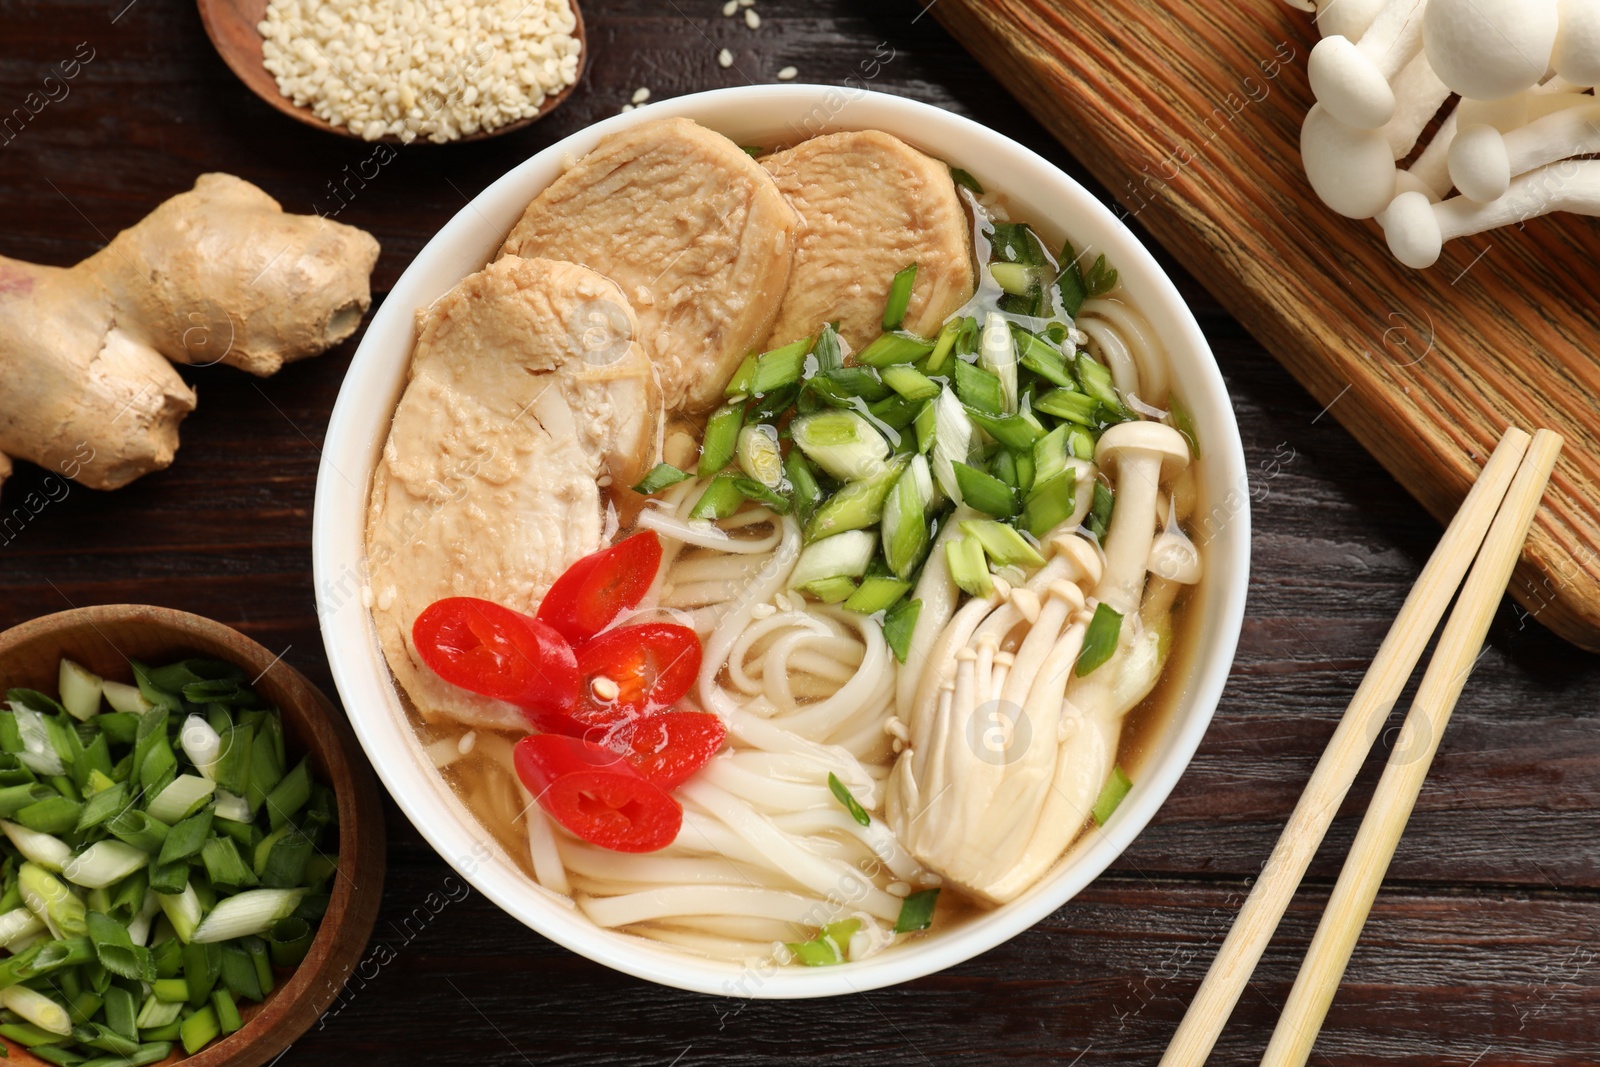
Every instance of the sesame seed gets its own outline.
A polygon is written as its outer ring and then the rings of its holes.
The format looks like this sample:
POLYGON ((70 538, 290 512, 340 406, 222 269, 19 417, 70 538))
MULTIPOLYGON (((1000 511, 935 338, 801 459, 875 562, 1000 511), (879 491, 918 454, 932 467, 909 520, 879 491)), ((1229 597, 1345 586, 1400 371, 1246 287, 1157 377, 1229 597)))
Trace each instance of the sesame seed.
POLYGON ((731 52, 728 48, 723 48, 718 52, 717 61, 720 67, 725 68, 731 67, 733 62, 733 57, 731 52))
POLYGON ((634 105, 642 104, 649 100, 651 93, 647 87, 640 87, 632 94, 631 101, 634 105))
POLYGON ((786 81, 794 79, 797 75, 798 71, 796 67, 791 65, 785 67, 778 71, 776 77, 780 80, 786 81))
POLYGON ((722 9, 722 13, 724 17, 730 17, 734 15, 740 6, 738 0, 727 0, 722 9))
POLYGON ((761 24, 760 16, 751 8, 746 8, 744 15, 745 22, 748 27, 753 30, 758 29, 761 24))
POLYGON ((635 109, 635 105, 628 103, 630 104, 624 104, 619 110, 623 113, 630 112, 635 109))

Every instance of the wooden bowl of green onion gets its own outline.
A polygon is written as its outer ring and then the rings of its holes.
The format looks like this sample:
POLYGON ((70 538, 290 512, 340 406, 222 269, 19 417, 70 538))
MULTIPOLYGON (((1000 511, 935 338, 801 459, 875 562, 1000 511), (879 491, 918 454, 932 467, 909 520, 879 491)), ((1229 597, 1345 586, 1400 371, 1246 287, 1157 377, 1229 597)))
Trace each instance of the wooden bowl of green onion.
POLYGON ((380 904, 384 862, 383 816, 376 787, 342 715, 307 680, 268 649, 225 625, 177 610, 115 604, 57 613, 0 633, 0 993, 0 1034, 12 1063, 96 1067, 182 1061, 201 1067, 255 1067, 276 1057, 329 1008, 365 949, 380 904))

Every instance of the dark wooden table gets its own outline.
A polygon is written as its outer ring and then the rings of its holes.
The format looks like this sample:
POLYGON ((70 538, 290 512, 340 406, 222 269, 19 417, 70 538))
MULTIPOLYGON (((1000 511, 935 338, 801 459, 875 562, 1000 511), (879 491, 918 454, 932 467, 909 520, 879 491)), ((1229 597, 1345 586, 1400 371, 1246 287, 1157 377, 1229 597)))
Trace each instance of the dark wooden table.
MULTIPOLYGON (((1426 516, 1212 299, 1174 268, 1229 380, 1249 456, 1256 534, 1249 612, 1232 678, 1200 754, 1156 821, 1103 878, 1037 928, 979 959, 905 987, 822 1003, 736 1002, 651 987, 570 955, 507 918, 455 877, 391 807, 389 884, 370 953, 333 1011, 289 1051, 284 1062, 489 1064, 928 1063, 1155 1063, 1364 668, 1438 534, 1426 516)), ((58 61, 94 50, 67 91, 0 135, 0 254, 59 265, 77 261, 205 170, 228 170, 260 184, 295 212, 319 210, 372 231, 384 244, 374 288, 385 292, 426 239, 493 178, 553 140, 615 111, 641 85, 660 97, 773 76, 791 63, 805 80, 841 82, 878 57, 874 87, 969 114, 1080 174, 1072 160, 914 3, 762 0, 759 32, 719 15, 720 0, 591 0, 584 6, 593 53, 586 81, 564 109, 535 127, 486 144, 407 148, 373 174, 373 147, 300 128, 245 92, 210 49, 192 4, 177 0, 0 0, 0 117, 21 106, 58 61), (726 71, 714 59, 725 45, 738 60, 726 71)), ((1600 1058, 1600 660, 1566 646, 1506 606, 1468 688, 1314 1056, 1314 1064, 1595 1065, 1600 1058)), ((77 488, 0 538, 0 626, 76 605, 135 601, 179 607, 223 620, 264 641, 333 694, 314 615, 309 536, 319 443, 353 344, 260 382, 220 367, 186 373, 201 395, 174 468, 110 495, 77 488)), ((1213 1059, 1216 1064, 1256 1062, 1385 754, 1375 753, 1213 1059)), ((0 498, 7 516, 43 476, 24 464, 0 498)))

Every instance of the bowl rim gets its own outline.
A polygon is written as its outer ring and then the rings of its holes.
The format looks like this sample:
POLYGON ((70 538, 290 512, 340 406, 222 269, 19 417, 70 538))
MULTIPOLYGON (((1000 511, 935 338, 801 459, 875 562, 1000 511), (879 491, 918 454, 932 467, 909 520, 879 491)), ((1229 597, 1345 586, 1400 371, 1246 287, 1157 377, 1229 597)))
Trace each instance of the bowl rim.
POLYGON ((409 265, 371 321, 351 363, 328 426, 314 504, 314 582, 329 664, 357 735, 396 803, 443 859, 506 912, 553 942, 609 967, 655 983, 713 995, 779 999, 842 995, 924 977, 996 947, 1057 910, 1103 872, 1149 822, 1190 762, 1210 722, 1228 676, 1243 620, 1250 556, 1250 494, 1240 435, 1220 370, 1191 311, 1148 249, 1106 205, 1050 161, 1006 136, 929 104, 864 89, 790 83, 717 89, 670 99, 598 122, 552 144, 497 179, 446 223, 409 265), (1226 486, 1220 527, 1206 545, 1205 629, 1189 683, 1156 752, 1145 758, 1145 774, 1108 824, 1022 897, 952 930, 844 968, 743 967, 703 959, 595 927, 573 911, 570 901, 538 886, 479 841, 459 802, 437 795, 443 778, 423 763, 420 747, 400 708, 361 594, 365 522, 372 459, 382 447, 409 362, 412 314, 490 259, 503 234, 530 197, 605 136, 656 117, 684 116, 738 138, 737 126, 779 128, 784 114, 792 131, 806 136, 831 130, 881 128, 935 153, 935 144, 961 142, 961 151, 943 154, 977 172, 1018 174, 1017 182, 1036 182, 1058 206, 1045 217, 1106 251, 1161 336, 1205 443, 1208 490, 1226 486), (340 463, 361 473, 353 480, 340 463))
POLYGON ((355 746, 352 729, 326 695, 297 669, 250 636, 225 623, 184 610, 145 604, 116 603, 72 608, 36 617, 0 632, 0 657, 38 642, 53 647, 59 658, 64 637, 76 624, 84 623, 121 654, 102 627, 135 626, 155 632, 174 646, 260 670, 255 685, 271 672, 269 684, 304 724, 286 723, 299 747, 321 764, 326 778, 344 777, 347 788, 334 790, 340 818, 338 857, 361 875, 359 884, 345 872, 335 883, 329 906, 304 961, 259 1004, 245 1007, 244 1027, 189 1056, 179 1055, 176 1062, 199 1067, 239 1067, 264 1063, 290 1046, 336 1003, 365 953, 379 912, 385 878, 386 834, 378 790, 355 746))

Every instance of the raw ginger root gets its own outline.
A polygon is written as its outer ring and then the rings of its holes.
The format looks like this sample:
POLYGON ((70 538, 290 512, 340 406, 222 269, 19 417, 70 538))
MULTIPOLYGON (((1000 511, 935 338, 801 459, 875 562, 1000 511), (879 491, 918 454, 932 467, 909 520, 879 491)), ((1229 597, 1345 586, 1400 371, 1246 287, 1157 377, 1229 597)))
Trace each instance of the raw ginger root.
POLYGON ((234 176, 213 173, 200 176, 192 190, 172 197, 93 256, 67 269, 0 258, 0 483, 11 470, 10 459, 26 459, 95 489, 113 489, 170 464, 178 443, 177 426, 196 405, 196 396, 171 364, 227 364, 260 376, 271 375, 288 362, 318 354, 352 334, 370 304, 369 277, 379 250, 376 240, 361 230, 320 217, 288 214, 264 191, 234 176))

